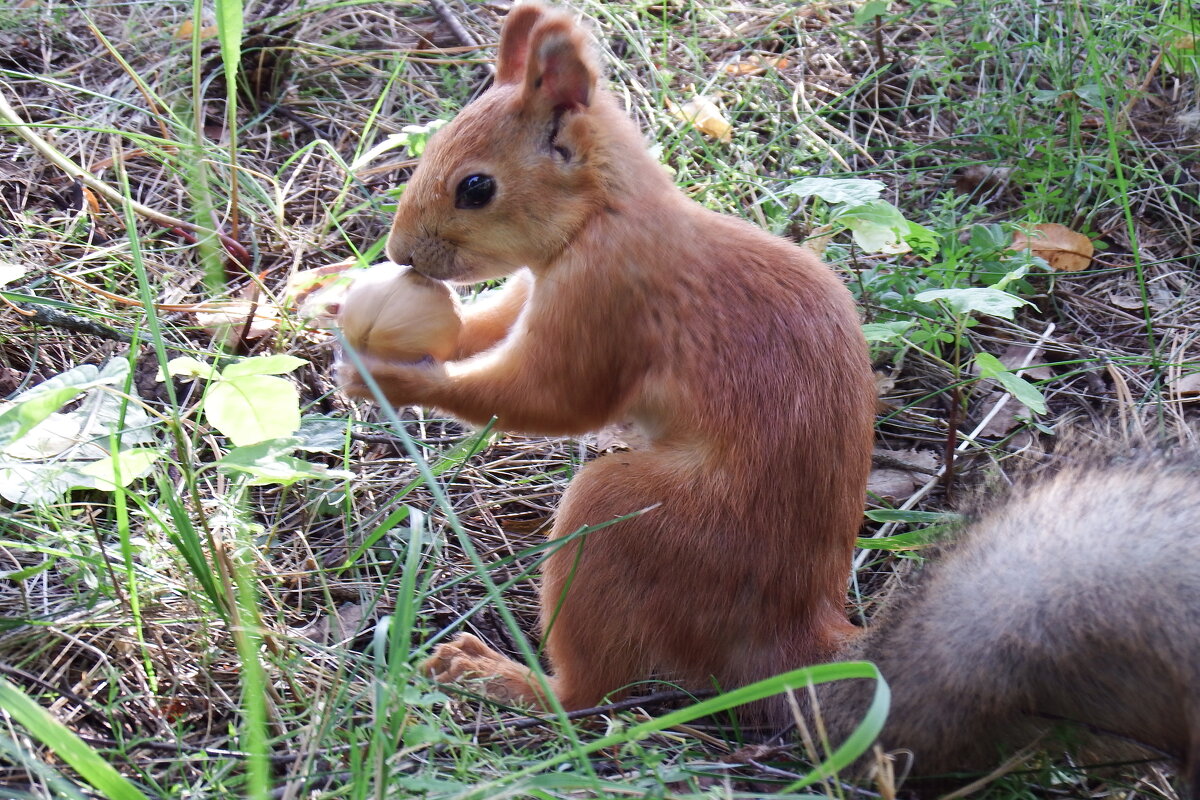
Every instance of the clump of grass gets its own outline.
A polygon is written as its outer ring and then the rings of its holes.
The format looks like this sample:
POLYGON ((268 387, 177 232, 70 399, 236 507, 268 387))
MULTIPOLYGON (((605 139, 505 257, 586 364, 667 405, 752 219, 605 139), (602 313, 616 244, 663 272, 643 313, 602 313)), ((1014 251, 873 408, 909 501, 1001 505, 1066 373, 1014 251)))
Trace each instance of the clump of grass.
MULTIPOLYGON (((392 194, 415 160, 400 148, 350 168, 387 135, 450 116, 486 85, 489 50, 467 46, 424 5, 263 3, 246 7, 241 35, 211 36, 216 19, 187 2, 110 6, 49 1, 0 11, 0 91, 39 138, 117 195, 107 199, 5 129, 0 131, 0 236, 24 274, 0 286, 4 299, 36 317, 0 309, 0 394, 10 395, 81 364, 126 361, 129 377, 111 390, 123 415, 144 407, 161 460, 150 476, 118 491, 75 491, 36 505, 8 502, 0 519, 0 705, 10 723, 0 730, 0 781, 13 796, 135 796, 748 796, 797 792, 814 754, 746 751, 737 731, 694 724, 670 730, 631 710, 525 728, 476 728, 504 711, 428 684, 415 667, 432 642, 464 624, 513 653, 537 625, 532 576, 545 549, 540 535, 567 480, 597 444, 474 434, 432 415, 350 424, 351 410, 332 391, 329 338, 289 323, 263 339, 212 338, 181 305, 249 291, 270 300, 295 269, 380 253, 392 194), (155 373, 180 354, 215 363, 283 350, 309 361, 294 374, 306 423, 338 441, 310 458, 354 477, 262 485, 215 468, 231 445, 198 411, 202 387, 154 381, 155 373), (121 196, 198 227, 190 232, 137 214, 121 196), (39 731, 29 700, 56 720, 39 731)), ((988 390, 970 374, 948 370, 952 345, 965 355, 1033 344, 1054 324, 1038 358, 1049 413, 963 447, 955 462, 960 485, 1016 457, 1059 421, 1125 414, 1158 415, 1165 425, 1195 417, 1170 384, 1195 368, 1196 142, 1184 112, 1196 106, 1197 63, 1186 51, 1187 7, 1069 6, 972 0, 855 12, 836 6, 587 3, 614 84, 686 191, 708 205, 802 239, 827 220, 825 209, 788 192, 805 175, 883 179, 888 200, 938 237, 933 259, 864 253, 839 240, 827 250, 873 321, 911 319, 924 334, 881 340, 877 356, 895 371, 880 442, 891 449, 947 450, 946 425, 968 430, 988 411, 988 390), (1104 247, 1092 269, 1071 275, 1034 270, 1010 288, 1034 303, 1012 318, 947 319, 912 300, 923 289, 989 286, 1008 269, 1004 237, 1017 225, 1056 221, 1088 233, 1104 247), (714 98, 734 125, 731 142, 712 141, 669 112, 697 93, 714 98), (754 75, 727 68, 754 55, 772 65, 754 75)), ((1111 786, 1085 774, 1046 770, 996 789, 1012 796, 1049 784, 1097 794, 1111 786)), ((490 5, 450 5, 478 41, 494 42, 499 19, 490 5)), ((891 557, 865 565, 856 577, 864 608, 890 575, 891 557)), ((940 512, 948 502, 940 481, 914 506, 940 512)), ((1168 792, 1153 772, 1143 790, 1168 792)), ((831 781, 828 794, 858 791, 831 781)))

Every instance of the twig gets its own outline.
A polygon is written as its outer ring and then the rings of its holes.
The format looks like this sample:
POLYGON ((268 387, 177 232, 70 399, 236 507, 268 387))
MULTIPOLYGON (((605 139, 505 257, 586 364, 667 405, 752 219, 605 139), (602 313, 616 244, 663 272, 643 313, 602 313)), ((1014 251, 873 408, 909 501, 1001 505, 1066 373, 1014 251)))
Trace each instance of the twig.
POLYGON ((26 321, 60 329, 75 333, 94 336, 101 338, 124 343, 133 343, 133 333, 129 329, 112 327, 89 319, 68 314, 49 308, 29 303, 16 303, 16 307, 20 310, 26 321))
MULTIPOLYGON (((463 24, 453 9, 443 0, 429 0, 431 6, 437 15, 463 45, 476 48, 481 47, 480 43, 463 24)), ((485 67, 492 76, 495 72, 495 66, 493 62, 486 62, 485 67)))

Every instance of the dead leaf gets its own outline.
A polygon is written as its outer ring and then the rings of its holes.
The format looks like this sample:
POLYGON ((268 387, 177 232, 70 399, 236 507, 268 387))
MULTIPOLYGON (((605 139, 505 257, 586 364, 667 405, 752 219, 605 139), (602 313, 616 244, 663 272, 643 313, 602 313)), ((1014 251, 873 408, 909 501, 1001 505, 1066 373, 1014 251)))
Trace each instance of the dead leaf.
POLYGON ((834 234, 834 225, 823 225, 812 229, 802 243, 802 246, 810 250, 820 258, 823 258, 824 253, 834 234))
MULTIPOLYGON (((981 431, 979 435, 989 437, 1002 437, 1014 429, 1020 424, 1016 416, 1018 412, 1025 412, 1024 407, 1018 402, 1007 401, 1004 406, 995 413, 981 431)), ((1007 392, 996 391, 989 394, 983 401, 983 415, 986 416, 1004 398, 1008 396, 1007 392)))
POLYGON ((873 454, 873 462, 876 466, 870 473, 867 489, 870 495, 892 502, 902 502, 910 497, 916 490, 918 483, 924 483, 928 476, 936 473, 939 466, 939 460, 936 454, 928 450, 891 450, 876 448, 873 454))
POLYGON ((1013 169, 1009 167, 1002 167, 977 164, 966 168, 957 175, 955 181, 955 191, 960 194, 973 194, 980 192, 1002 191, 1007 189, 1012 181, 1013 169))
POLYGON ((1173 399, 1180 402, 1193 403, 1200 402, 1200 371, 1184 375, 1173 381, 1169 385, 1173 399))
POLYGON ((732 126, 724 116, 714 101, 704 96, 696 96, 682 106, 677 106, 668 100, 669 108, 672 114, 685 122, 689 122, 704 134, 719 141, 728 142, 732 139, 732 126))
POLYGON ((101 209, 98 200, 93 192, 88 187, 84 186, 81 188, 84 199, 90 211, 94 215, 98 215, 101 209))
POLYGON ((1032 254, 1045 260, 1054 271, 1075 272, 1083 270, 1090 265, 1094 251, 1094 245, 1088 237, 1057 223, 1046 223, 1035 226, 1028 234, 1022 231, 1016 231, 1010 250, 1030 250, 1032 254))
POLYGON ((256 304, 245 299, 204 305, 195 310, 197 324, 214 337, 225 337, 226 343, 235 348, 242 339, 251 340, 259 339, 271 334, 277 327, 280 311, 271 303, 261 302, 256 304), (245 322, 252 312, 254 316, 248 327, 245 322))
POLYGON ((320 644, 332 645, 349 641, 363 629, 363 622, 366 617, 366 608, 361 603, 344 603, 337 607, 335 615, 323 615, 302 631, 307 638, 320 644))
MULTIPOLYGON (((1121 293, 1114 293, 1109 296, 1109 302, 1115 307, 1140 314, 1144 313, 1144 304, 1142 296, 1134 288, 1133 290, 1121 293)), ((1158 286, 1152 286, 1147 293, 1146 303, 1153 312, 1162 312, 1175 303, 1178 299, 1168 291, 1158 286)))
POLYGON ((283 292, 286 307, 295 309, 299 318, 309 321, 314 327, 325 328, 334 327, 340 303, 349 286, 349 280, 339 280, 345 272, 357 263, 353 258, 336 263, 295 272, 289 277, 283 292))
POLYGON ((744 77, 760 75, 771 69, 782 70, 790 66, 790 62, 786 57, 780 56, 766 57, 760 54, 755 53, 749 55, 746 59, 726 64, 723 71, 728 75, 736 77, 744 77))
POLYGON ((21 278, 28 272, 28 267, 24 265, 12 263, 0 262, 0 286, 3 286, 21 278))
POLYGON ((911 496, 916 491, 916 481, 912 473, 891 469, 875 469, 870 472, 867 487, 868 495, 890 503, 899 503, 911 496))
MULTIPOLYGON (((1028 345, 1020 343, 1014 343, 1009 345, 999 357, 1003 365, 1010 370, 1015 370, 1026 364, 1036 364, 1043 359, 1043 348, 1033 348, 1028 345)), ((1019 376, 1027 380, 1034 381, 1048 380, 1054 377, 1052 370, 1047 366, 1043 364, 1024 369, 1019 372, 1019 376)))
MULTIPOLYGON (((179 40, 191 39, 194 31, 194 23, 192 19, 186 19, 179 27, 173 37, 179 40)), ((201 40, 207 39, 217 35, 218 30, 216 25, 202 27, 199 34, 201 40)))
POLYGON ((631 422, 623 422, 607 426, 596 432, 594 445, 597 451, 604 453, 633 450, 640 450, 648 448, 650 444, 648 437, 631 422))

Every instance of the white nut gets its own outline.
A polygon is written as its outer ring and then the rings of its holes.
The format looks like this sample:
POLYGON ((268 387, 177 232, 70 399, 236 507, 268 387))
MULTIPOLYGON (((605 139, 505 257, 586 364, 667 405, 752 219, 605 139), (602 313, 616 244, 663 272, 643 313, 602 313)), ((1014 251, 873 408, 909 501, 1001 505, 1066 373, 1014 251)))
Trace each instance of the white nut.
POLYGON ((338 320, 347 342, 358 351, 382 359, 403 362, 418 362, 428 355, 438 361, 448 360, 454 354, 461 325, 460 299, 448 284, 425 277, 406 266, 385 262, 370 267, 355 278, 340 305, 338 320))

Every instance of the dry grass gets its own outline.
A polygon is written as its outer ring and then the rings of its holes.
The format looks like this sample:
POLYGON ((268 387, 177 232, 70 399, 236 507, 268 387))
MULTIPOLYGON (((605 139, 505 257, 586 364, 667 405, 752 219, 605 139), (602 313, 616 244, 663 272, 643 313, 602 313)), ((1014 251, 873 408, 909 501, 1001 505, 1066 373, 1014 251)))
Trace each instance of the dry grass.
MULTIPOLYGON (((854 22, 854 9, 828 4, 581 3, 596 22, 613 82, 689 193, 709 205, 801 237, 822 215, 785 194, 789 182, 807 173, 880 178, 906 214, 956 242, 972 224, 1058 222, 1083 230, 1106 247, 1086 273, 1032 276, 1022 294, 1034 302, 1012 322, 988 319, 968 331, 968 346, 997 354, 1047 338, 1033 360, 1051 411, 1036 423, 1015 419, 988 431, 955 458, 956 493, 1054 447, 1048 430, 1067 421, 1088 430, 1117 415, 1181 431, 1196 416, 1194 399, 1169 388, 1197 365, 1199 147, 1195 72, 1168 72, 1152 34, 1172 10, 965 0, 953 9, 906 5, 878 26, 854 22), (686 99, 694 90, 719 98, 737 131, 731 144, 714 143, 673 119, 664 101, 686 99), (787 59, 782 68, 746 77, 722 69, 753 54, 787 59), (1002 180, 972 178, 981 164, 1002 180)), ((404 181, 414 161, 397 149, 352 173, 346 165, 388 133, 450 115, 485 85, 490 50, 471 47, 423 3, 248 4, 236 165, 229 156, 217 41, 179 37, 190 3, 81 4, 36 0, 0 11, 0 90, 44 139, 93 176, 151 208, 232 234, 250 254, 247 267, 143 217, 131 229, 118 206, 87 190, 8 131, 0 134, 0 262, 29 268, 3 290, 11 304, 0 309, 0 395, 8 396, 77 365, 124 354, 134 334, 134 389, 157 411, 171 409, 139 296, 167 305, 157 315, 163 353, 214 356, 223 349, 180 305, 211 300, 214 264, 232 297, 257 283, 266 302, 296 270, 380 252, 390 190, 404 181)), ((597 444, 502 437, 441 475, 450 507, 439 506, 393 434, 357 425, 345 451, 313 457, 354 470, 353 480, 240 489, 221 473, 202 470, 225 446, 190 419, 157 482, 136 485, 166 521, 162 492, 176 490, 189 516, 206 522, 212 572, 233 592, 238 562, 252 565, 264 640, 274 796, 449 796, 534 762, 563 743, 543 730, 512 733, 477 749, 404 660, 417 644, 461 621, 500 646, 516 649, 463 548, 470 541, 492 573, 525 631, 537 617, 531 579, 544 527, 574 468, 597 453, 597 444), (408 519, 392 524, 344 570, 366 536, 404 504, 425 514, 418 635, 379 633, 378 620, 395 621, 408 600, 398 590, 413 541, 408 519)), ((44 506, 5 504, 0 519, 0 671, 103 752, 151 796, 233 796, 248 793, 243 721, 245 661, 233 626, 150 513, 123 514, 109 493, 75 492, 44 506)), ((592 759, 604 791, 664 796, 757 795, 801 768, 788 753, 731 764, 708 734, 670 734, 592 759)), ((945 348, 892 347, 878 353, 893 368, 880 447, 944 461, 950 420, 972 432, 1001 394, 969 382, 953 412, 945 348)), ((899 314, 887 293, 981 282, 968 265, 928 265, 834 248, 830 252, 873 320, 899 314)), ((296 373, 307 415, 344 421, 353 411, 333 391, 329 336, 287 323, 267 338, 236 341, 239 356, 286 350, 310 361, 296 373)), ((0 726, 0 783, 8 797, 80 796, 76 778, 19 728, 0 726)), ((1045 771, 998 789, 1016 794, 1047 780, 1072 793, 1171 794, 1161 773, 1143 772, 1129 784, 1045 771)), ((409 414, 407 428, 431 460, 469 435, 454 423, 409 414)), ((462 26, 482 43, 494 43, 504 4, 452 4, 462 26)), ((891 557, 866 564, 857 577, 864 607, 892 569, 891 557)), ((939 480, 915 507, 941 511, 953 502, 939 480)), ((458 717, 494 719, 494 709, 456 703, 458 717)), ((546 783, 539 796, 595 795, 546 783)), ((176 409, 196 402, 182 383, 176 409)), ((913 489, 876 504, 901 504, 913 489)))

